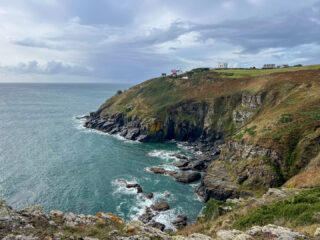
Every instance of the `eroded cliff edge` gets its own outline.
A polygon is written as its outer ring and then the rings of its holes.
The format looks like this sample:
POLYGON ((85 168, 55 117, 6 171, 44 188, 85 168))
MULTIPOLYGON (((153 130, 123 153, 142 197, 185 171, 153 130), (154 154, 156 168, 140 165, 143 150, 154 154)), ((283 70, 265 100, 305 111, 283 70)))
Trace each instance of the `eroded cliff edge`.
POLYGON ((187 141, 204 150, 211 159, 211 163, 207 169, 201 184, 196 191, 205 201, 211 198, 224 200, 228 198, 260 194, 270 187, 280 186, 287 180, 310 166, 310 161, 313 167, 319 166, 320 138, 320 72, 319 68, 310 69, 299 68, 297 69, 267 74, 262 70, 257 70, 252 74, 238 76, 233 74, 203 69, 196 69, 175 78, 155 78, 133 87, 123 93, 119 93, 106 101, 99 109, 88 116, 84 126, 112 134, 118 134, 128 139, 146 142, 154 142, 170 140, 187 141), (188 75, 188 79, 182 79, 183 75, 188 75), (216 152, 222 153, 217 157, 216 152), (210 152, 216 153, 210 156, 210 152))

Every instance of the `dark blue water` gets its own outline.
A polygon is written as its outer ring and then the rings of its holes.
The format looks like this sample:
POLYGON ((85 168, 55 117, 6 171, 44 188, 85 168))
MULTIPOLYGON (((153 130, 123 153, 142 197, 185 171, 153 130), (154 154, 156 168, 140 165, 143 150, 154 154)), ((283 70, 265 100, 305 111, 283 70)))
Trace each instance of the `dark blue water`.
POLYGON ((148 167, 157 166, 172 167, 170 163, 176 160, 169 154, 183 152, 175 143, 151 144, 131 142, 81 127, 81 122, 74 118, 96 110, 105 100, 115 94, 118 89, 124 89, 128 87, 123 85, 99 84, 0 84, 0 199, 4 199, 15 208, 21 208, 31 205, 39 204, 47 211, 55 209, 77 213, 94 214, 100 211, 116 213, 128 220, 136 218, 137 214, 142 212, 143 208, 159 200, 167 200, 172 208, 155 219, 168 225, 179 214, 186 214, 192 219, 196 218, 203 206, 193 193, 196 184, 190 185, 179 183, 167 176, 156 175, 147 171, 148 167), (138 183, 142 186, 144 193, 153 192, 156 197, 152 200, 146 200, 133 189, 127 189, 114 180, 123 179, 138 183), (164 197, 169 193, 170 198, 164 197))

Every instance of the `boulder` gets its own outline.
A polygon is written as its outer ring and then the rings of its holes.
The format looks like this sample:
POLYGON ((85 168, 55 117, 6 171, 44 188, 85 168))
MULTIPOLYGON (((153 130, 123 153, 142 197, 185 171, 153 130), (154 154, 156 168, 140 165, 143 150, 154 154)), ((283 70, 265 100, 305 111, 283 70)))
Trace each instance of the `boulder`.
POLYGON ((288 228, 283 227, 274 225, 272 224, 267 225, 262 227, 260 226, 255 226, 253 227, 245 233, 251 236, 257 236, 261 237, 265 236, 272 237, 275 239, 280 240, 286 239, 287 240, 295 240, 301 238, 306 238, 306 236, 297 232, 294 231, 288 228))
POLYGON ((212 238, 206 235, 197 233, 195 233, 188 235, 189 236, 185 239, 188 240, 212 240, 212 238))
POLYGON ((151 204, 151 208, 155 211, 165 211, 169 209, 170 209, 170 207, 168 203, 163 201, 162 202, 158 202, 152 205, 151 204))
POLYGON ((149 193, 144 196, 148 199, 152 199, 154 195, 152 192, 149 193))
MULTIPOLYGON (((240 231, 236 230, 219 230, 216 235, 217 235, 218 239, 223 240, 234 240, 239 237, 238 236, 242 235, 242 236, 242 237, 246 237, 244 236, 243 235, 244 233, 240 231)), ((248 237, 247 240, 252 239, 252 237, 248 235, 247 236, 248 237)), ((244 239, 246 239, 246 238, 242 238, 244 239)), ((240 240, 241 238, 239 239, 240 240)))
POLYGON ((199 180, 201 178, 201 174, 198 172, 182 172, 184 173, 176 174, 173 176, 177 181, 185 183, 189 183, 199 180))
POLYGON ((183 215, 178 215, 176 220, 171 223, 177 228, 179 228, 187 225, 187 216, 183 215))
POLYGON ((127 184, 126 187, 129 188, 136 188, 137 189, 137 193, 142 193, 143 192, 142 187, 138 184, 127 184))
POLYGON ((165 174, 170 171, 166 171, 164 168, 160 168, 154 167, 152 168, 149 169, 149 170, 154 173, 157 174, 165 174))

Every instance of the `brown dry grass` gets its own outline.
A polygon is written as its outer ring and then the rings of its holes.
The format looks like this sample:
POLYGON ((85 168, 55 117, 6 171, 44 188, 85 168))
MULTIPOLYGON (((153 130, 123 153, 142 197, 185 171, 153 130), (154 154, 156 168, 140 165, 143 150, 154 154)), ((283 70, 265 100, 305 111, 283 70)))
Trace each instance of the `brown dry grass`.
POLYGON ((296 175, 287 181, 284 185, 285 187, 292 188, 311 188, 320 187, 320 167, 316 167, 309 170, 308 170, 296 175))

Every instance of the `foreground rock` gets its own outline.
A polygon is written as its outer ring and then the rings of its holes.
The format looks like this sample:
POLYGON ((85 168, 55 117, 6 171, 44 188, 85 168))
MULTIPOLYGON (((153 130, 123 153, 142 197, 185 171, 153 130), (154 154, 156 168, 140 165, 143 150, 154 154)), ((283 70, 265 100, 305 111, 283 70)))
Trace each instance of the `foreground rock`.
POLYGON ((162 231, 165 229, 165 225, 161 223, 154 221, 150 222, 147 226, 148 226, 159 229, 162 231))
POLYGON ((221 230, 217 232, 217 238, 220 240, 243 240, 264 239, 287 240, 307 239, 307 236, 304 235, 294 231, 288 228, 283 227, 270 224, 262 227, 260 226, 255 226, 246 232, 244 232, 236 230, 221 230))
POLYGON ((180 173, 175 171, 165 170, 164 168, 160 168, 154 167, 155 168, 150 168, 150 171, 156 174, 160 174, 169 175, 176 179, 177 181, 185 183, 190 183, 198 180, 201 178, 201 174, 198 172, 191 172, 193 171, 184 172, 180 173))
MULTIPOLYGON (((150 240, 154 239, 165 240, 171 240, 175 239, 185 240, 198 239, 208 240, 212 238, 199 234, 193 234, 186 237, 182 236, 172 236, 162 231, 166 227, 159 222, 151 221, 147 225, 139 221, 132 221, 127 223, 121 218, 113 214, 100 212, 94 216, 88 215, 70 213, 66 213, 56 210, 51 211, 48 216, 40 206, 34 206, 28 207, 20 211, 15 211, 4 201, 0 201, 0 239, 9 240, 98 240, 102 239, 125 240, 150 240)), ((169 208, 168 204, 164 202, 160 202, 153 205, 156 210, 163 211, 169 208)))

